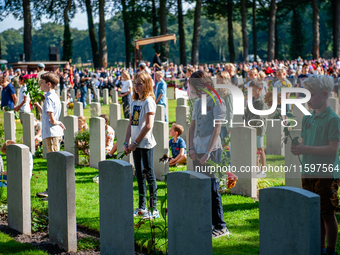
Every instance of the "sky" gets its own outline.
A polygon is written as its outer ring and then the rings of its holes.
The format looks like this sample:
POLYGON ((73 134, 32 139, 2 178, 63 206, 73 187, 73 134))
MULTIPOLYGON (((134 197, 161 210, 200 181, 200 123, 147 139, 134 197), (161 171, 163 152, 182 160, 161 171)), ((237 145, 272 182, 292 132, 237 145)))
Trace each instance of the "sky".
MULTIPOLYGON (((2 21, 0 21, 0 33, 10 28, 18 29, 22 27, 23 27, 23 20, 17 20, 11 15, 10 15, 2 21)), ((88 28, 86 11, 82 13, 78 12, 80 13, 76 13, 75 17, 71 20, 70 24, 71 28, 76 28, 79 30, 85 30, 88 28)), ((193 8, 196 6, 193 4, 183 3, 183 8, 184 14, 189 8, 193 8)), ((99 21, 99 15, 95 15, 93 19, 94 19, 94 23, 98 23, 99 21)), ((53 21, 45 18, 42 18, 42 23, 47 23, 45 22, 53 21)), ((33 24, 34 28, 35 27, 39 24, 33 24)), ((110 19, 111 16, 106 17, 110 19)))

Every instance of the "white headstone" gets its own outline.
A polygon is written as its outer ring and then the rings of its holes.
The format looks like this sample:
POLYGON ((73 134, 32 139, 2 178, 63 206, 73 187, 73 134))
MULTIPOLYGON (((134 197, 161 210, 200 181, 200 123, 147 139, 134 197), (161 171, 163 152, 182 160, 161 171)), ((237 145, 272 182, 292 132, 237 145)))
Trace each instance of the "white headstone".
POLYGON ((165 109, 163 105, 157 105, 156 108, 155 120, 161 121, 165 121, 165 109))
POLYGON ((98 170, 98 162, 105 160, 105 122, 104 118, 98 117, 91 117, 90 120, 90 167, 97 168, 98 170))
MULTIPOLYGON (((124 151, 123 146, 125 139, 126 131, 128 126, 129 120, 127 119, 119 119, 117 123, 117 129, 116 133, 117 137, 117 153, 123 152, 124 151)), ((130 154, 123 157, 122 160, 123 160, 133 165, 134 165, 133 162, 132 151, 130 154)), ((128 145, 130 142, 129 140, 128 145)))
MULTIPOLYGON (((301 164, 299 160, 299 157, 294 155, 290 152, 291 144, 291 140, 292 139, 288 138, 286 146, 285 157, 285 165, 288 169, 286 170, 289 170, 285 172, 285 185, 300 188, 302 188, 300 168, 301 164)), ((292 138, 299 137, 299 142, 301 142, 301 129, 294 129, 289 131, 292 138)), ((300 159, 302 160, 302 155, 300 155, 300 159)))
POLYGON ((34 155, 35 151, 35 141, 34 122, 34 114, 30 113, 23 113, 23 144, 24 144, 29 147, 31 153, 34 155))
POLYGON ((74 115, 77 116, 83 116, 83 103, 81 102, 75 102, 74 105, 74 115))
POLYGON ((91 117, 97 117, 101 115, 101 107, 100 103, 96 102, 92 102, 94 103, 91 103, 91 117))
POLYGON ((154 123, 153 132, 155 139, 157 143, 154 149, 154 172, 157 180, 164 180, 164 175, 166 175, 169 171, 169 164, 164 164, 163 162, 159 162, 159 159, 163 157, 164 154, 169 155, 169 133, 168 122, 155 120, 154 123))
POLYGON ((104 90, 103 88, 103 103, 104 105, 108 105, 109 103, 109 91, 106 87, 104 90))
POLYGON ((5 111, 4 114, 4 126, 5 140, 11 140, 15 142, 16 140, 15 134, 16 130, 16 126, 15 121, 14 111, 5 111))
POLYGON ((121 106, 118 104, 110 104, 110 126, 115 130, 117 130, 117 126, 118 120, 122 119, 121 118, 121 106))

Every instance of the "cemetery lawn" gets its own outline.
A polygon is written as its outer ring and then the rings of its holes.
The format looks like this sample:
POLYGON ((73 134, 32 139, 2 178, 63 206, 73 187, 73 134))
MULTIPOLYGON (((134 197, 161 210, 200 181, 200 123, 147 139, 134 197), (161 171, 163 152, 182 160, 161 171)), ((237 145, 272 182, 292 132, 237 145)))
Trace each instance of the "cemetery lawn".
POLYGON ((16 241, 8 235, 1 232, 0 233, 0 254, 24 255, 47 255, 48 253, 37 248, 36 248, 30 244, 23 244, 16 241))

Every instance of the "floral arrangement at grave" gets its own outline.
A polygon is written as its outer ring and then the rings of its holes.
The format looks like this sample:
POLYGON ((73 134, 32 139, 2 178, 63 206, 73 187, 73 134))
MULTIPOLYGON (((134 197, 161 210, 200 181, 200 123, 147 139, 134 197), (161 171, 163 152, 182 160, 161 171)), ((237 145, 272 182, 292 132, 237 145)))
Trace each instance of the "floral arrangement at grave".
POLYGON ((177 87, 176 81, 174 80, 167 80, 165 81, 168 87, 169 86, 173 86, 177 87))
POLYGON ((26 84, 27 88, 27 91, 24 92, 26 95, 29 94, 32 105, 33 104, 37 102, 42 102, 44 99, 44 95, 40 88, 39 84, 38 83, 38 75, 36 74, 28 74, 23 76, 23 79, 26 84))
MULTIPOLYGON (((4 106, 3 109, 4 111, 15 111, 13 109, 12 109, 8 106, 4 106)), ((15 112, 14 112, 15 120, 21 119, 20 118, 19 112, 17 112, 17 111, 15 112)))
POLYGON ((81 152, 80 155, 84 156, 85 160, 85 165, 89 164, 89 156, 90 138, 90 131, 88 130, 82 130, 78 132, 77 131, 75 138, 75 147, 78 148, 78 151, 81 152))

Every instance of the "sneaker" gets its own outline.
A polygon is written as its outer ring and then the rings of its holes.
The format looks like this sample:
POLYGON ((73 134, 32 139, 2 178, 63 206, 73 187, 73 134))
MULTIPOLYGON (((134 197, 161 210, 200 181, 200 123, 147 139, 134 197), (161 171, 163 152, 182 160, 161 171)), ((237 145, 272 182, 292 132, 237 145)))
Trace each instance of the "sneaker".
POLYGON ((48 190, 45 190, 47 191, 37 193, 36 195, 39 197, 48 197, 48 190))
POLYGON ((219 229, 214 228, 212 231, 212 237, 214 238, 218 238, 224 236, 229 236, 230 233, 228 229, 227 228, 219 229))
POLYGON ((147 212, 147 210, 139 209, 141 208, 136 208, 134 212, 134 217, 143 216, 144 218, 144 214, 148 213, 147 212))
POLYGON ((160 217, 159 212, 158 210, 153 210, 153 211, 152 215, 150 211, 148 211, 143 215, 143 219, 151 219, 158 218, 160 217))

